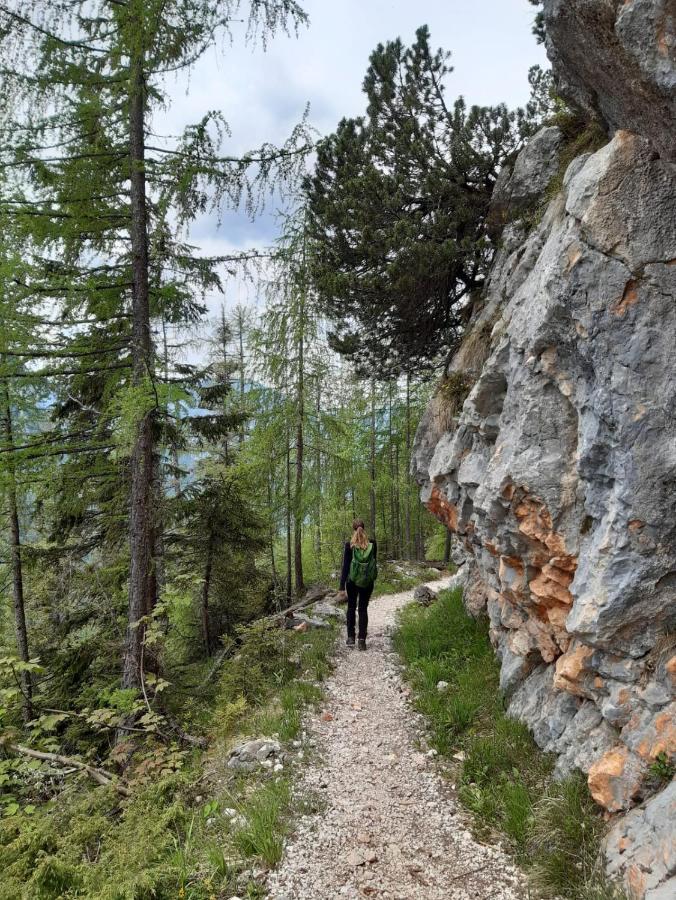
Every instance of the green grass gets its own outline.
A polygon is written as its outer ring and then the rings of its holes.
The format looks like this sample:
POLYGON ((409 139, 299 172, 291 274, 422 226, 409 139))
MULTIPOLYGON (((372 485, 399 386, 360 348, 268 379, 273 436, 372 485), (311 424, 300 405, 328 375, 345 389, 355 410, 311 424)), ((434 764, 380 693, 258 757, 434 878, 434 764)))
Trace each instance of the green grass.
POLYGON ((244 803, 240 805, 239 810, 245 822, 234 833, 234 844, 246 858, 256 857, 272 868, 280 861, 283 849, 283 841, 287 828, 287 818, 291 800, 290 783, 285 777, 264 784, 248 797, 244 803))
MULTIPOLYGON (((145 748, 147 772, 137 758, 132 797, 124 801, 112 790, 69 778, 59 796, 50 802, 38 803, 34 814, 0 818, 0 900, 57 900, 82 897, 91 900, 207 900, 229 896, 260 897, 262 887, 244 875, 253 861, 269 866, 278 862, 291 820, 305 811, 289 790, 294 764, 286 761, 282 774, 262 768, 250 774, 235 773, 226 766, 230 746, 252 733, 277 737, 284 743, 298 738, 303 708, 322 699, 318 682, 330 671, 335 629, 318 629, 302 634, 270 628, 258 623, 242 629, 237 654, 226 660, 212 697, 208 733, 210 749, 188 753, 178 771, 166 771, 170 749, 159 744, 145 748), (238 810, 235 821, 225 812, 229 807, 238 810)), ((205 698, 198 697, 200 721, 205 714, 205 698)))
POLYGON ((382 596, 387 594, 398 593, 415 587, 423 581, 431 581, 439 579, 442 575, 440 571, 420 565, 414 561, 399 561, 385 560, 378 563, 378 576, 373 593, 374 597, 382 596))
POLYGON ((559 897, 574 900, 620 900, 624 895, 605 879, 600 862, 600 845, 605 825, 580 774, 559 782, 552 781, 553 758, 539 751, 526 726, 506 716, 499 690, 499 666, 488 638, 487 622, 469 617, 463 608, 461 591, 442 592, 437 602, 427 609, 411 605, 403 609, 393 641, 404 662, 417 707, 425 716, 429 725, 430 743, 443 756, 451 758, 461 750, 465 757, 458 767, 458 792, 461 802, 471 811, 478 836, 487 839, 501 833, 519 863, 529 870, 533 885, 541 897, 559 897), (439 694, 436 683, 443 680, 449 683, 448 691, 439 694))

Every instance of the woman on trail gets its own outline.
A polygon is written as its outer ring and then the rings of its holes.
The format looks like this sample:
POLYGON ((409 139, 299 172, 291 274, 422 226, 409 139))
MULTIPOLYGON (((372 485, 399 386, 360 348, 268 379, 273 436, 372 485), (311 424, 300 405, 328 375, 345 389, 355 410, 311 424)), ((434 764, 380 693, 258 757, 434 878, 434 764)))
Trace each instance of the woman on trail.
POLYGON ((355 519, 353 523, 353 533, 350 541, 345 543, 340 582, 340 590, 348 599, 347 616, 347 646, 355 646, 355 624, 357 605, 359 613, 358 650, 366 650, 366 642, 368 619, 368 605, 377 575, 377 545, 375 539, 371 541, 367 537, 363 520, 355 519))

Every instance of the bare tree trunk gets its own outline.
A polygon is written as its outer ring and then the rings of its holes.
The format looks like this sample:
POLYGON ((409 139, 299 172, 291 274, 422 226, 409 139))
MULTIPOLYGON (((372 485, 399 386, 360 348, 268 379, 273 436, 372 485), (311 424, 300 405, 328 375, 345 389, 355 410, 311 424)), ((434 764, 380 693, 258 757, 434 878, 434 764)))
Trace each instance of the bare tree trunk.
POLYGON ((295 589, 298 596, 302 595, 305 590, 303 572, 302 549, 303 491, 304 437, 304 363, 304 327, 305 305, 304 288, 301 288, 299 295, 296 394, 296 459, 294 509, 294 553, 295 589))
POLYGON ((292 593, 292 507, 291 484, 291 463, 290 438, 287 425, 286 444, 286 584, 287 600, 291 603, 292 593))
POLYGON ((321 381, 319 375, 317 375, 316 384, 316 398, 315 409, 317 422, 316 433, 315 463, 317 486, 316 534, 316 546, 317 570, 320 576, 323 572, 322 561, 322 471, 321 448, 321 381))
POLYGON ((394 484, 394 529, 395 551, 397 558, 401 557, 402 553, 401 526, 400 495, 400 477, 399 454, 399 444, 395 440, 394 457, 394 475, 395 479, 394 484))
POLYGON ((410 405, 410 374, 407 373, 406 378, 406 460, 407 466, 405 486, 406 484, 406 493, 405 497, 406 501, 406 521, 405 525, 406 531, 406 554, 409 559, 413 554, 412 539, 411 516, 411 490, 410 481, 411 451, 411 428, 410 405))
MULTIPOLYGON (((15 629, 18 654, 22 662, 26 663, 30 661, 24 597, 21 536, 14 464, 14 447, 11 404, 7 380, 3 379, 4 428, 6 451, 9 456, 9 482, 7 490, 7 501, 10 536, 10 560, 12 575, 12 583, 15 629)), ((29 672, 23 670, 20 677, 22 696, 22 716, 25 723, 34 718, 32 701, 33 689, 32 679, 29 672)))
POLYGON ((388 457, 390 473, 390 488, 389 493, 391 540, 391 555, 396 558, 398 556, 397 537, 397 516, 395 500, 395 489, 396 479, 394 457, 394 440, 392 422, 392 381, 388 381, 388 457))
POLYGON ((376 418, 375 395, 375 379, 371 377, 371 387, 370 402, 371 412, 370 435, 370 465, 369 469, 370 487, 369 493, 370 501, 370 534, 373 539, 376 535, 376 418))
MULTIPOLYGON (((143 27, 143 0, 129 0, 133 5, 130 17, 134 25, 136 45, 131 54, 130 67, 130 110, 129 129, 131 170, 130 174, 132 281, 132 379, 135 386, 140 387, 152 377, 152 345, 150 325, 149 293, 147 205, 145 174, 145 118, 146 88, 144 70, 143 27)), ((153 452, 154 448, 153 413, 145 412, 139 422, 131 459, 130 536, 130 568, 128 622, 122 680, 123 688, 139 687, 141 683, 142 650, 145 636, 144 618, 152 611, 153 592, 152 579, 153 559, 153 452)))

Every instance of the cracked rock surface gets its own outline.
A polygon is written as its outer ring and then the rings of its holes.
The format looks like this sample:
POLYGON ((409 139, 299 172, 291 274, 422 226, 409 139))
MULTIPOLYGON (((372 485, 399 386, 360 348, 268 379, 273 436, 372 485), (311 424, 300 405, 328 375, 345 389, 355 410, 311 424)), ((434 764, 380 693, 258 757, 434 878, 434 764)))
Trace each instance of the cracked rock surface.
MULTIPOLYGON (((327 683, 327 704, 313 714, 309 726, 319 750, 319 759, 305 772, 298 790, 323 798, 325 811, 303 818, 286 846, 283 862, 268 882, 269 896, 278 900, 328 900, 372 897, 396 900, 517 900, 528 895, 523 877, 500 848, 478 843, 472 836, 448 787, 435 772, 434 760, 420 749, 422 721, 410 708, 388 635, 398 609, 413 599, 413 591, 377 598, 370 603, 368 650, 362 653, 341 645, 335 670, 327 683)), ((428 585, 434 591, 447 584, 439 580, 428 585)))

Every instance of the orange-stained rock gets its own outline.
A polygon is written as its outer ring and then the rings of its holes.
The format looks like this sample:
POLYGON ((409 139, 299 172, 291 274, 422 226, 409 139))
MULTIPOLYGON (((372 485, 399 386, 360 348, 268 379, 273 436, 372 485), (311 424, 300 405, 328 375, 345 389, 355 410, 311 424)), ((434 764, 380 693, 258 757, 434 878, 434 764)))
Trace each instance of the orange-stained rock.
POLYGON ((524 626, 533 643, 533 647, 538 650, 543 660, 548 663, 553 661, 561 654, 561 648, 557 642, 555 632, 549 624, 531 616, 527 620, 524 626))
POLYGON ((628 867, 625 880, 633 897, 641 897, 645 896, 647 882, 646 875, 639 866, 633 864, 628 867))
POLYGON ((450 529, 456 531, 458 523, 458 514, 457 509, 442 493, 438 485, 433 485, 430 497, 425 504, 431 513, 434 515, 450 529))
POLYGON ((592 648, 582 644, 577 644, 557 659, 553 684, 557 689, 567 691, 578 696, 586 696, 587 692, 582 683, 582 678, 589 670, 588 664, 593 654, 592 648))
POLYGON ((667 662, 665 668, 670 681, 673 688, 676 689, 676 653, 667 662))
POLYGON ((639 282, 635 279, 629 279, 626 284, 622 296, 611 306, 611 310, 616 316, 624 317, 628 309, 638 302, 638 286, 639 282))
POLYGON ((616 812, 628 808, 639 794, 647 769, 644 763, 624 746, 618 746, 608 751, 590 767, 588 775, 588 785, 593 798, 600 805, 610 812, 616 812))
POLYGON ((548 605, 554 603, 558 603, 570 606, 572 605, 573 599, 568 588, 545 573, 546 566, 538 576, 528 583, 531 593, 540 600, 543 604, 548 605))
POLYGON ((665 754, 670 760, 676 758, 676 703, 672 703, 656 714, 648 724, 644 721, 636 722, 633 718, 623 731, 623 738, 631 740, 631 731, 640 732, 640 738, 637 743, 631 743, 637 753, 646 760, 651 761, 661 754, 665 754))
POLYGON ((547 618, 552 625, 556 626, 558 629, 565 630, 565 624, 569 611, 569 606, 559 606, 555 605, 547 608, 547 618))

